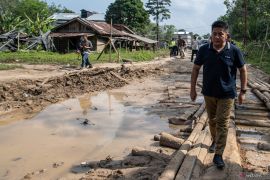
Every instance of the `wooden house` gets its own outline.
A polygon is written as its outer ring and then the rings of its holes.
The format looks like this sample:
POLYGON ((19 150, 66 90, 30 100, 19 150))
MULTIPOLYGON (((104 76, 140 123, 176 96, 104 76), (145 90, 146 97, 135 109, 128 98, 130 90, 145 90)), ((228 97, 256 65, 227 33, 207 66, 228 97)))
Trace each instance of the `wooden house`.
POLYGON ((123 25, 113 25, 111 28, 111 25, 105 22, 100 22, 88 20, 84 18, 76 17, 65 23, 56 27, 51 31, 50 36, 54 45, 56 51, 64 53, 70 52, 76 50, 78 46, 78 42, 80 41, 81 36, 86 35, 90 38, 87 38, 93 43, 94 49, 92 50, 99 52, 103 50, 105 46, 108 42, 111 36, 113 42, 122 45, 125 43, 125 46, 134 46, 137 42, 141 42, 146 44, 150 44, 152 45, 156 43, 156 41, 142 37, 137 35, 130 29, 123 25))

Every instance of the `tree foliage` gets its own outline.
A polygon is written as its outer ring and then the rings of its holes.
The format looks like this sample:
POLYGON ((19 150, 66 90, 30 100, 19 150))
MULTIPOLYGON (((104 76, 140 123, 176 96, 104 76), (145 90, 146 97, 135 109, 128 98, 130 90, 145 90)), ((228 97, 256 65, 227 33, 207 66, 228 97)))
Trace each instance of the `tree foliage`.
MULTIPOLYGON (((270 1, 268 0, 246 0, 247 4, 247 23, 248 39, 251 40, 261 40, 265 38, 266 30, 268 25, 270 30, 270 1)), ((220 18, 221 19, 225 20, 229 23, 230 27, 230 31, 234 39, 236 39, 241 40, 243 36, 244 32, 244 0, 235 0, 231 1, 229 0, 225 0, 224 3, 227 8, 227 11, 225 15, 220 18)), ((270 34, 269 31, 268 34, 270 34)))
POLYGON ((14 29, 20 29, 24 28, 25 31, 31 34, 37 35, 37 31, 41 31, 44 32, 50 29, 50 24, 47 22, 51 22, 48 19, 53 13, 58 12, 73 12, 66 8, 59 5, 57 7, 55 4, 49 5, 44 1, 40 0, 0 0, 0 34, 7 32, 14 29))
POLYGON ((149 16, 148 12, 144 9, 143 2, 140 0, 116 0, 115 2, 110 4, 107 9, 105 16, 106 23, 107 21, 109 24, 112 18, 113 23, 116 24, 123 24, 136 31, 140 33, 144 33, 145 26, 150 23, 149 16))
POLYGON ((154 17, 154 20, 156 20, 157 32, 157 41, 159 41, 159 30, 158 32, 159 26, 159 22, 170 18, 170 12, 168 8, 166 7, 171 6, 171 0, 148 0, 148 2, 146 4, 146 8, 148 9, 148 13, 154 17))

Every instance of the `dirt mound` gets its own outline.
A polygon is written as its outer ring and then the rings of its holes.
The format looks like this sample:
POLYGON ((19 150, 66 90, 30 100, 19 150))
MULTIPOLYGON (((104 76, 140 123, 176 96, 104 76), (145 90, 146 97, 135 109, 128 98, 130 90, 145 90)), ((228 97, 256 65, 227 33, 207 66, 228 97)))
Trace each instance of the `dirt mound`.
POLYGON ((25 79, 2 83, 0 86, 0 116, 6 116, 6 120, 10 114, 15 111, 20 111, 24 113, 34 113, 39 111, 48 105, 60 101, 86 93, 121 87, 123 86, 133 79, 141 78, 149 75, 153 75, 159 73, 160 69, 155 66, 149 68, 148 66, 146 71, 145 68, 132 66, 128 67, 124 65, 120 67, 116 68, 97 68, 86 70, 70 72, 60 76, 37 79, 25 79))

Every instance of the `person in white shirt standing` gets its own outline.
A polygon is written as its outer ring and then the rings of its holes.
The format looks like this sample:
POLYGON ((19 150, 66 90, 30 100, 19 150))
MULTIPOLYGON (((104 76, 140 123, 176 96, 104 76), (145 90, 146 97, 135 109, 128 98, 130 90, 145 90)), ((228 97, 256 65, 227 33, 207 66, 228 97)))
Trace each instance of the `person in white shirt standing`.
POLYGON ((194 38, 192 42, 192 49, 191 62, 193 62, 193 57, 195 53, 196 56, 199 48, 199 43, 197 39, 196 40, 196 36, 194 36, 194 38))

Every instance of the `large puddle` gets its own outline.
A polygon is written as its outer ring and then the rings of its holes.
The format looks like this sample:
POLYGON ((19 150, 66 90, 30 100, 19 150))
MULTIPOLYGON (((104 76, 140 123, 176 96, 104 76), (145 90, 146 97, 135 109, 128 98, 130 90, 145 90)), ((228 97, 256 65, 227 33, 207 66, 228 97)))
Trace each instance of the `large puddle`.
POLYGON ((104 159, 109 155, 114 158, 126 155, 130 153, 131 148, 137 145, 143 147, 153 143, 151 140, 154 134, 160 133, 162 131, 171 131, 168 122, 156 115, 147 113, 143 107, 133 106, 124 101, 125 93, 109 91, 97 94, 87 95, 65 101, 58 104, 51 105, 31 119, 17 122, 6 125, 0 127, 0 179, 21 179, 28 173, 33 173, 32 179, 56 179, 63 176, 72 170, 72 167, 79 164, 83 161, 104 159), (56 168, 55 164, 61 165, 56 168))

